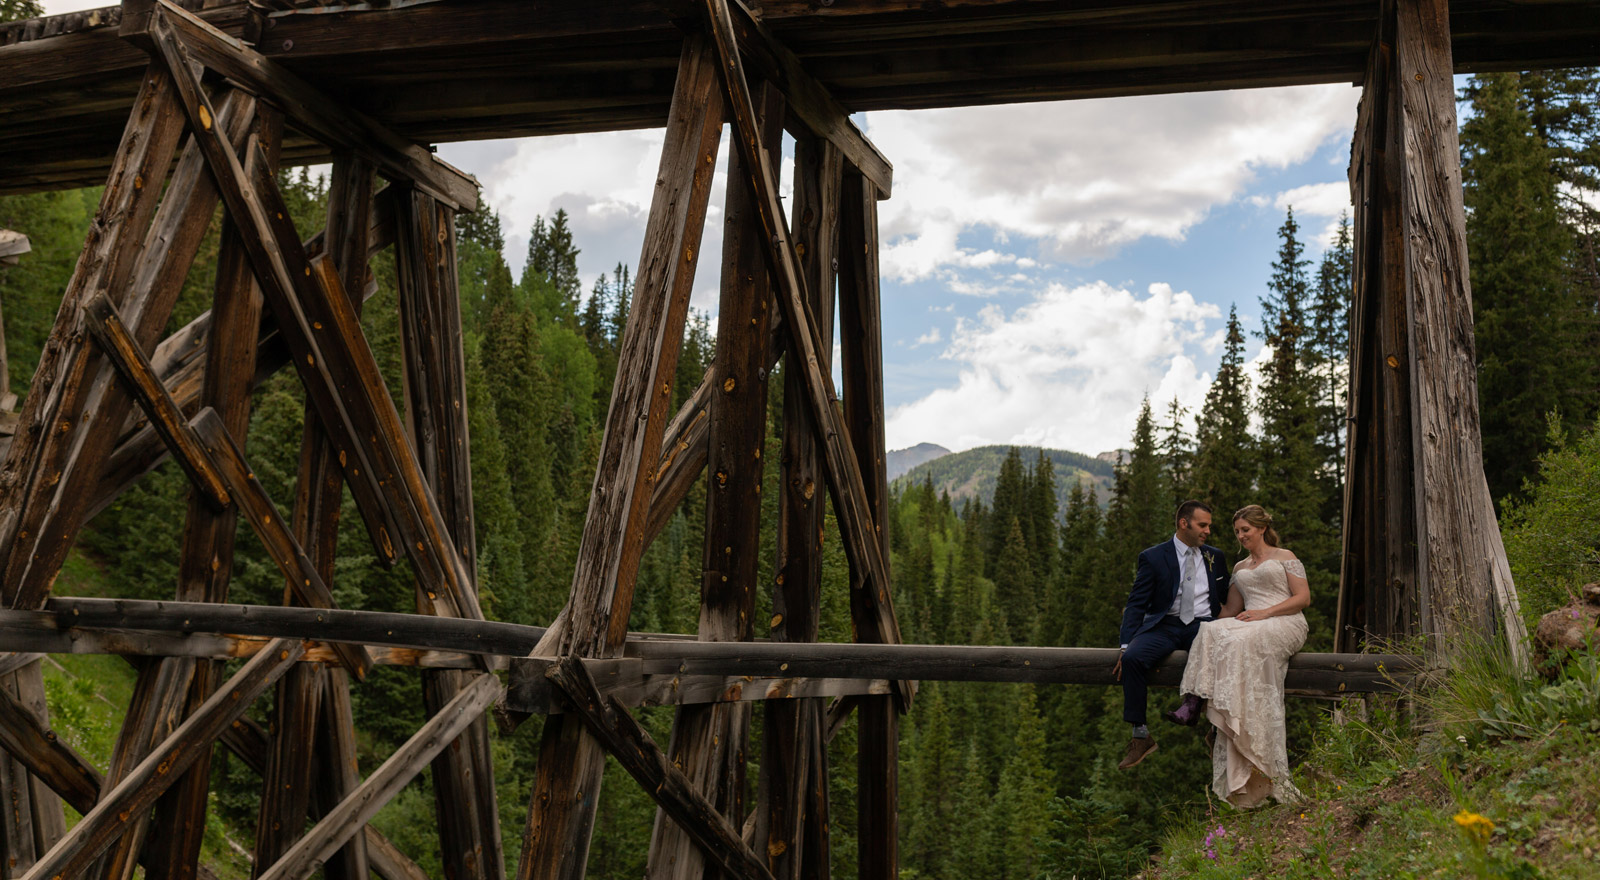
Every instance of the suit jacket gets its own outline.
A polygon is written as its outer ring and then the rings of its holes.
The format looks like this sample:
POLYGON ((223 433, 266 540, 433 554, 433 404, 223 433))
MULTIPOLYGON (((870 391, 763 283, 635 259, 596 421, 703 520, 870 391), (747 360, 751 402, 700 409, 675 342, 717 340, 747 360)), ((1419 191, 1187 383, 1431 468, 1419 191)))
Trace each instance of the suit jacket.
MULTIPOLYGON (((1173 541, 1169 539, 1145 550, 1139 555, 1136 575, 1122 619, 1120 644, 1130 644, 1134 637, 1150 629, 1167 615, 1176 599, 1182 573, 1173 541)), ((1217 618, 1227 598, 1230 580, 1226 556, 1214 546, 1202 545, 1202 560, 1209 587, 1209 601, 1212 617, 1217 618)))

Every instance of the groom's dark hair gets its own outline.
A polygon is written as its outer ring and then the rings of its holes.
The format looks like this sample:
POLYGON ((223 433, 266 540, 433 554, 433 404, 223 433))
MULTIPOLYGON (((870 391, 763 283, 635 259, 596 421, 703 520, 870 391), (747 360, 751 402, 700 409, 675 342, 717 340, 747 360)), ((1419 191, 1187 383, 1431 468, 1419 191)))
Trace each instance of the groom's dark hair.
POLYGON ((1183 502, 1178 506, 1176 514, 1175 521, 1181 521, 1187 519, 1191 519, 1195 510, 1202 510, 1208 513, 1213 513, 1212 508, 1203 502, 1196 500, 1188 500, 1183 502))

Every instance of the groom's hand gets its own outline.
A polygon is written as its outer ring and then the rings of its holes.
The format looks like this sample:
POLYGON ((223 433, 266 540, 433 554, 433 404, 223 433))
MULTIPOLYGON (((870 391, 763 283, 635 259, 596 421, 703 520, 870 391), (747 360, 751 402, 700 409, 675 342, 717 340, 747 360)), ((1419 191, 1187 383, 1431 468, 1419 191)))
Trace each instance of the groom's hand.
POLYGON ((1119 652, 1119 655, 1117 660, 1113 667, 1112 672, 1116 680, 1120 682, 1122 665, 1122 653, 1119 652))

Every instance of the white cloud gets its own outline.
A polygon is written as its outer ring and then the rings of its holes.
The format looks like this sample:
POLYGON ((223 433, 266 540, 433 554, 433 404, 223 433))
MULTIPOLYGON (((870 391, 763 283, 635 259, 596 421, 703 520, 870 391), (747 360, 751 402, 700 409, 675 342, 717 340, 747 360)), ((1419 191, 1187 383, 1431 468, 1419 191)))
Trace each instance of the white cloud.
POLYGON ((1125 445, 1139 401, 1147 394, 1157 403, 1177 398, 1186 406, 1197 410, 1211 381, 1186 350, 1191 346, 1202 347, 1216 335, 1210 325, 1221 319, 1221 311, 1165 284, 1153 284, 1143 296, 1102 281, 1071 288, 1053 283, 1029 303, 1009 313, 992 304, 981 310, 975 320, 958 319, 943 357, 961 363, 957 383, 893 410, 887 418, 889 448, 903 448, 925 440, 959 450, 979 445, 1014 442, 1066 448, 1091 454, 1125 445))
POLYGON ((1343 136, 1353 122, 1357 92, 1341 85, 969 108, 868 113, 864 119, 868 135, 896 165, 895 196, 880 206, 880 228, 885 240, 880 267, 886 276, 907 282, 933 277, 941 266, 970 266, 981 254, 958 243, 965 232, 981 229, 1001 240, 1013 234, 1039 240, 1042 256, 1084 262, 1107 256, 1147 235, 1178 240, 1214 206, 1237 199, 1261 168, 1281 168, 1305 159, 1333 135, 1343 136))
POLYGON ((942 339, 942 333, 938 327, 932 327, 929 331, 918 337, 912 345, 912 347, 939 343, 942 339))

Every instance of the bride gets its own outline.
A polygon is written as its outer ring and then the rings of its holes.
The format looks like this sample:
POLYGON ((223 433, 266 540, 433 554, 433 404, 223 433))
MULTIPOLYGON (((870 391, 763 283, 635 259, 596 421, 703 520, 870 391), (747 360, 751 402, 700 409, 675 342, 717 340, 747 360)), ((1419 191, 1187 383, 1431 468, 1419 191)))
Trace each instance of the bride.
POLYGON ((1285 803, 1301 797, 1290 780, 1287 757, 1283 682, 1289 658, 1303 646, 1309 628, 1301 611, 1309 605, 1310 595, 1304 567, 1292 552, 1280 547, 1271 516, 1259 505, 1248 505, 1234 515, 1235 536, 1249 556, 1236 565, 1227 601, 1218 619, 1203 623, 1190 649, 1181 688, 1187 697, 1175 720, 1193 724, 1201 704, 1218 734, 1213 750, 1213 790, 1237 808, 1252 808, 1271 796, 1285 803))

